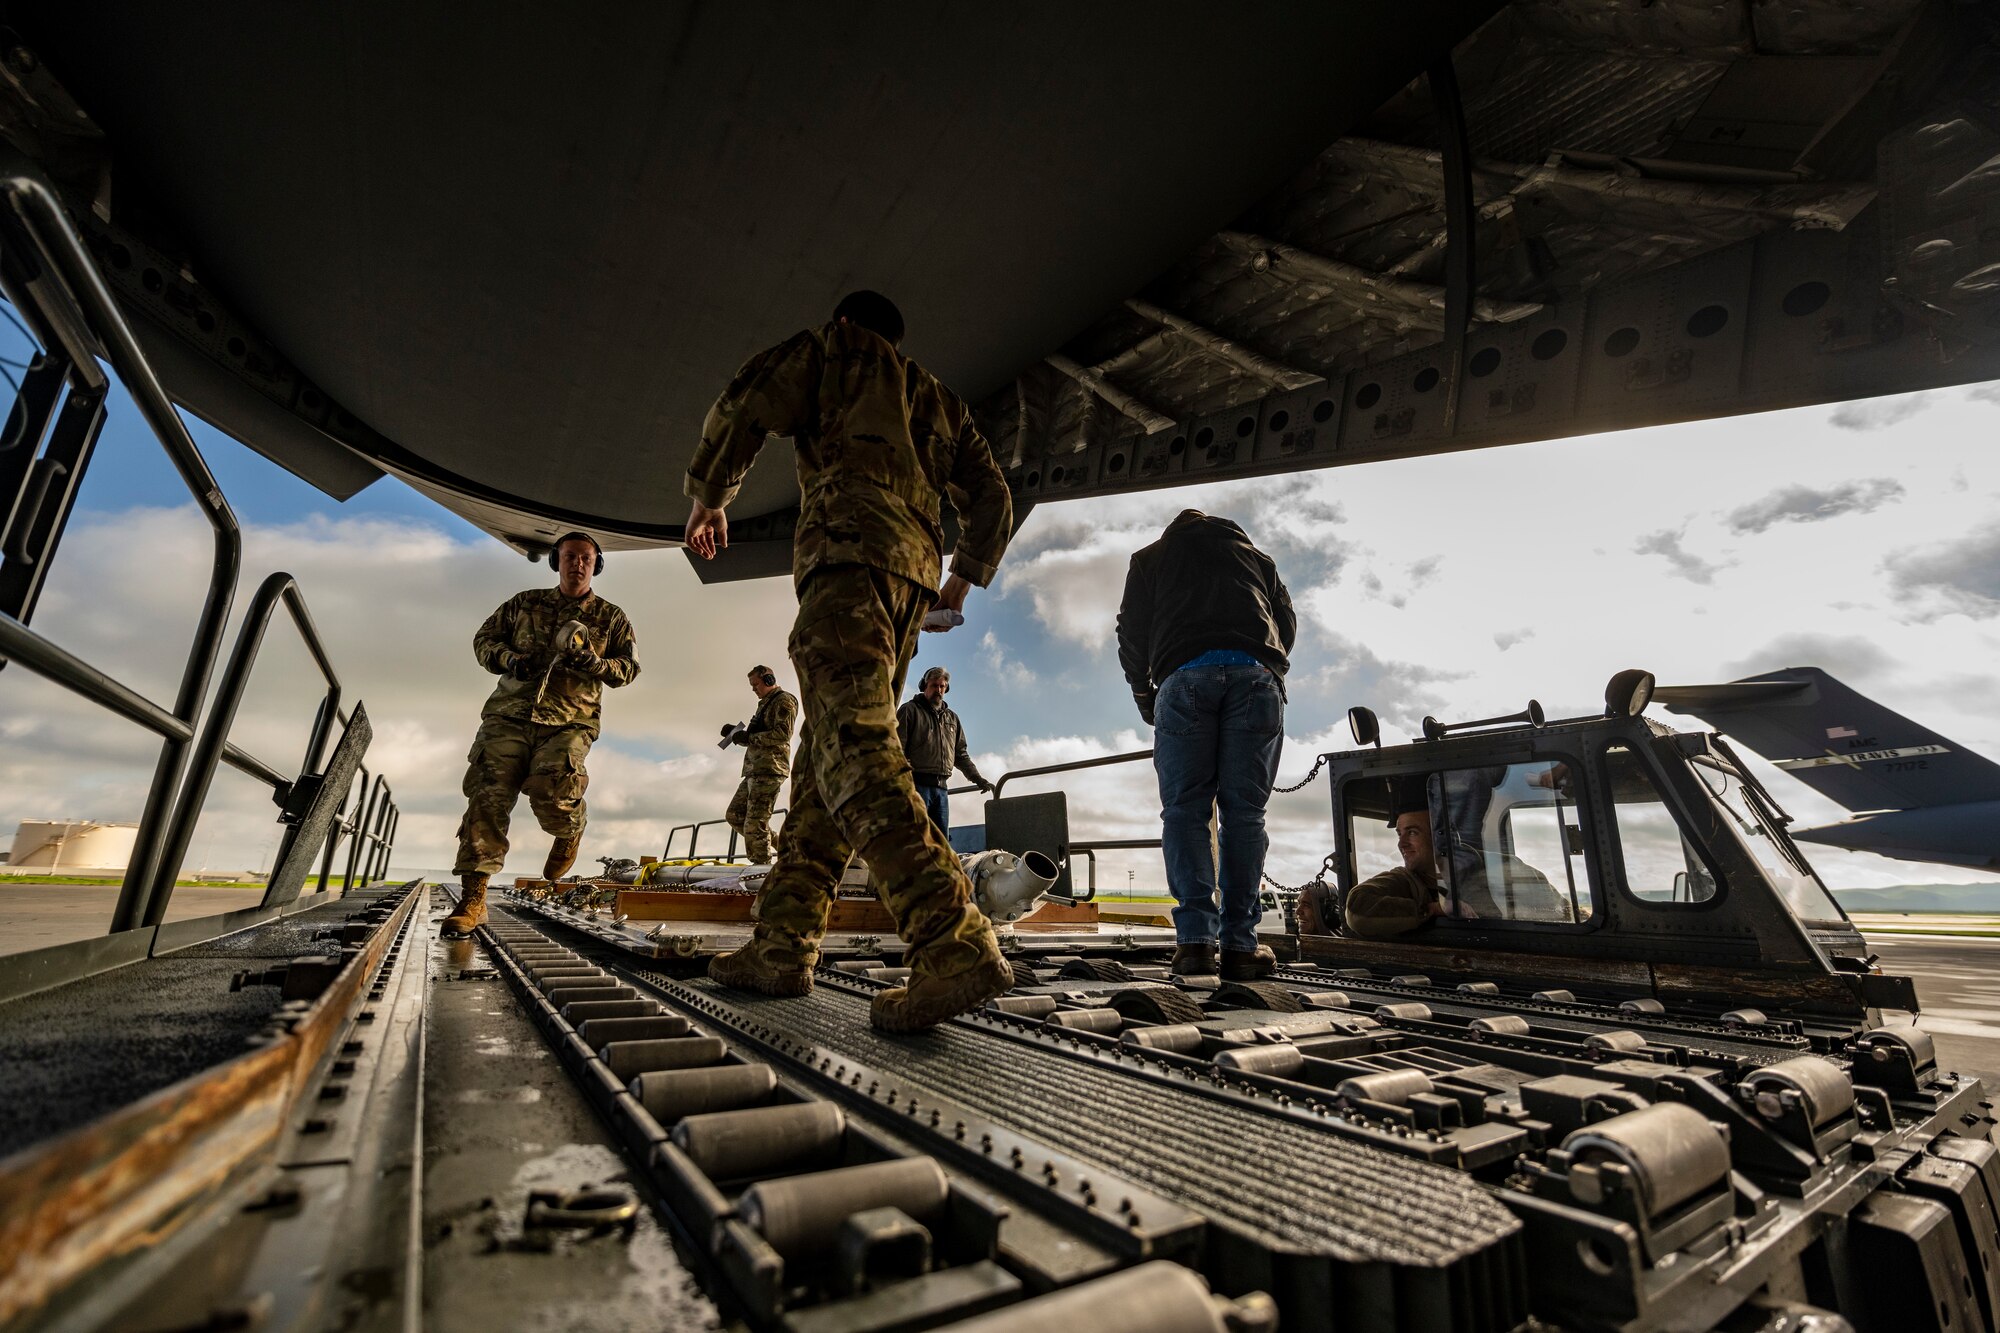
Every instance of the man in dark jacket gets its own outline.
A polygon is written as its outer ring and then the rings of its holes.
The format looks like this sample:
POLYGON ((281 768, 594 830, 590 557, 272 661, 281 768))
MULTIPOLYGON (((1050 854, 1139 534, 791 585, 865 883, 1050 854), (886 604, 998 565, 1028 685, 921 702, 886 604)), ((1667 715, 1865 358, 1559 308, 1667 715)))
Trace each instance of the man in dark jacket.
POLYGON ((920 691, 897 710, 898 735, 912 770, 913 780, 930 816, 941 833, 949 833, 948 783, 954 769, 984 791, 992 791, 992 784, 983 778, 968 753, 962 721, 943 699, 950 686, 950 675, 944 667, 931 667, 920 681, 920 691))
POLYGON ((1283 740, 1284 682, 1297 625, 1289 595, 1273 564, 1233 522, 1186 509, 1168 526, 1160 539, 1132 556, 1117 625, 1120 661, 1143 719, 1155 728, 1154 755, 1163 808, 1163 846, 1177 939, 1173 973, 1246 979, 1268 975, 1276 968, 1273 952, 1256 941, 1261 876, 1268 843, 1264 820, 1283 740), (1220 812, 1219 839, 1210 843, 1211 816, 1220 812))

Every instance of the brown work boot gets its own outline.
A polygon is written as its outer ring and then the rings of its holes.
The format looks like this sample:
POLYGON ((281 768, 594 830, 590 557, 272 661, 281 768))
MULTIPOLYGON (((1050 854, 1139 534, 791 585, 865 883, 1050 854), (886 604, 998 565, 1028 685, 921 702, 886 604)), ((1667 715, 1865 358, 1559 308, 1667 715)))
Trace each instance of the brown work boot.
POLYGON ((1259 945, 1251 951, 1223 950, 1221 954, 1220 976, 1226 981, 1245 981, 1261 979, 1272 975, 1276 969, 1277 961, 1274 951, 1268 946, 1259 945))
POLYGON ((445 938, 463 938, 471 935, 487 918, 485 898, 489 875, 473 872, 462 876, 462 892, 451 914, 444 919, 439 933, 445 938))
POLYGON ((1170 967, 1171 974, 1175 976, 1213 976, 1218 974, 1218 950, 1216 945, 1207 943, 1182 944, 1176 947, 1170 967))
POLYGON ((738 950, 712 958, 708 970, 708 978, 724 986, 780 997, 793 997, 807 995, 812 989, 812 969, 792 956, 782 953, 761 938, 753 936, 750 942, 738 950))
POLYGON ((544 867, 543 879, 551 881, 558 880, 568 873, 575 861, 580 847, 580 836, 560 837, 554 839, 544 867))
POLYGON ((923 971, 920 959, 912 961, 913 973, 908 983, 877 992, 871 1002, 871 1024, 881 1031, 901 1033, 928 1029, 956 1015, 979 1009, 989 1000, 1007 992, 1015 983, 1013 967, 1001 952, 988 927, 978 960, 965 970, 941 977, 923 971))

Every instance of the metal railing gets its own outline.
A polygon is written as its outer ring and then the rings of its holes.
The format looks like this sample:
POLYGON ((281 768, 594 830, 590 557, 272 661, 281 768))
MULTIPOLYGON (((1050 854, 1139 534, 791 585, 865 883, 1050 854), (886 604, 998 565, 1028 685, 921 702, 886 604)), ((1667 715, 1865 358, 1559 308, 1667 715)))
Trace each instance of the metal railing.
MULTIPOLYGON (((669 830, 660 858, 663 862, 675 859, 672 850, 674 838, 684 831, 689 833, 689 846, 680 859, 692 861, 696 859, 700 829, 728 823, 726 817, 675 826, 669 830)), ((732 861, 737 859, 738 834, 732 826, 726 852, 719 860, 732 861)), ((787 807, 777 807, 771 812, 773 817, 786 814, 787 807)))
MULTIPOLYGON (((0 288, 40 347, 0 436, 0 504, 11 504, 0 537, 0 667, 12 662, 156 734, 162 743, 109 929, 113 935, 160 923, 218 764, 226 764, 271 787, 283 805, 293 779, 230 742, 229 733, 273 610, 284 602, 328 684, 308 745, 304 771, 315 770, 339 714, 339 683, 293 579, 281 573, 267 578, 253 599, 210 711, 197 730, 240 574, 242 537, 236 518, 59 200, 38 170, 12 148, 0 147, 0 288), (28 627, 32 612, 102 424, 110 381, 97 361, 101 355, 124 385, 210 527, 213 549, 204 601, 172 709, 165 708, 28 627), (49 451, 36 457, 46 435, 49 451)), ((380 825, 362 818, 353 851, 373 834, 370 868, 386 861, 394 807, 384 804, 380 825)), ((329 834, 327 860, 343 828, 338 824, 329 834)))

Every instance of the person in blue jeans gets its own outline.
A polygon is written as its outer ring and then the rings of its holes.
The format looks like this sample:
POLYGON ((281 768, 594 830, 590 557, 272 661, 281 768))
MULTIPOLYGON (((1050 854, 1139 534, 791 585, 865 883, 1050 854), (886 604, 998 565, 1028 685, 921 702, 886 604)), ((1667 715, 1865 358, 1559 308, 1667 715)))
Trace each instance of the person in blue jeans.
POLYGON ((1274 564, 1234 522, 1189 509, 1177 516, 1158 540, 1133 555, 1116 624, 1120 662, 1143 720, 1155 729, 1154 761, 1162 800, 1163 850, 1178 942, 1171 970, 1177 975, 1215 975, 1238 980, 1267 976, 1276 968, 1273 950, 1258 943, 1259 889, 1268 842, 1264 819, 1283 743, 1284 680, 1296 634, 1296 614, 1274 564), (1212 843, 1211 820, 1220 824, 1212 843))

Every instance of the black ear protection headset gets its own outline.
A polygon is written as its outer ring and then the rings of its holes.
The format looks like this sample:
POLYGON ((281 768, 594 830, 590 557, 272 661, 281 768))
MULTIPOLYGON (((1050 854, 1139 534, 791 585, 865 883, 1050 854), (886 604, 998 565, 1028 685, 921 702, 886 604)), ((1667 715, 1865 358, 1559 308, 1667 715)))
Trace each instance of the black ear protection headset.
POLYGON ((767 687, 776 686, 778 682, 774 672, 767 668, 761 670, 757 677, 759 683, 767 687))
POLYGON ((596 554, 593 576, 603 572, 605 562, 601 547, 589 534, 579 531, 571 531, 558 538, 548 549, 547 562, 550 568, 559 572, 559 554, 561 546, 567 541, 579 539, 590 542, 596 554))

